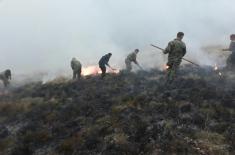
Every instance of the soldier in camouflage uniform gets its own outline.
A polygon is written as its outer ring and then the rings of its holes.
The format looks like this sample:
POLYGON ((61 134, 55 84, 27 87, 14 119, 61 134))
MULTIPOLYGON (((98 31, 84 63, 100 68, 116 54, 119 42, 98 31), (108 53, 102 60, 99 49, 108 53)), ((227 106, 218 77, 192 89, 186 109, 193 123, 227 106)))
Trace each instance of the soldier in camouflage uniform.
POLYGON ((109 53, 101 57, 101 59, 99 61, 99 66, 102 72, 101 77, 104 78, 106 74, 106 66, 107 66, 113 70, 116 70, 109 65, 109 61, 112 55, 112 53, 109 53))
POLYGON ((73 71, 73 79, 77 79, 81 77, 81 72, 82 66, 80 62, 75 58, 72 58, 71 63, 71 67, 73 71))
POLYGON ((4 71, 5 72, 0 73, 0 80, 2 80, 5 87, 6 87, 10 84, 9 80, 11 80, 11 71, 8 69, 4 71))
POLYGON ((231 42, 229 48, 227 49, 223 49, 223 51, 230 51, 233 53, 228 57, 227 62, 227 67, 231 68, 231 67, 235 66, 235 34, 232 34, 230 37, 231 42))
POLYGON ((167 78, 168 82, 172 82, 173 81, 175 77, 180 64, 181 64, 183 56, 186 54, 186 46, 184 42, 182 40, 184 36, 184 34, 183 32, 179 32, 177 35, 177 38, 172 41, 168 43, 168 45, 164 51, 164 54, 168 54, 168 58, 167 67, 168 65, 167 74, 167 78))
POLYGON ((135 49, 135 51, 129 54, 125 60, 126 68, 126 69, 129 73, 132 69, 132 67, 131 63, 133 62, 134 63, 141 68, 139 64, 136 59, 137 57, 138 52, 139 54, 139 49, 135 49))

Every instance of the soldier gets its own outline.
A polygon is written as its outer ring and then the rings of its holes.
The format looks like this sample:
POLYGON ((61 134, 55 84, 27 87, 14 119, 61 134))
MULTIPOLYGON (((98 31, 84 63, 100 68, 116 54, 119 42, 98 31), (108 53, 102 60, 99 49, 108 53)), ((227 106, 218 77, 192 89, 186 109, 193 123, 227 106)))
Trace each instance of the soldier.
POLYGON ((2 80, 5 88, 10 84, 9 80, 11 80, 11 71, 8 69, 4 71, 5 72, 0 73, 0 80, 2 80))
POLYGON ((81 77, 81 70, 82 66, 80 62, 75 58, 72 58, 71 63, 71 67, 73 71, 73 79, 77 79, 81 77))
POLYGON ((99 60, 99 66, 102 72, 102 73, 101 77, 104 78, 106 73, 106 65, 113 70, 114 70, 109 64, 109 62, 108 64, 110 57, 111 59, 112 53, 109 53, 105 55, 99 60))
POLYGON ((139 49, 135 49, 135 51, 129 54, 125 60, 126 68, 126 69, 129 73, 132 69, 132 65, 131 64, 132 62, 136 64, 141 70, 142 68, 139 64, 136 59, 137 57, 138 52, 139 54, 139 49))
POLYGON ((168 65, 167 74, 167 78, 168 82, 172 82, 174 79, 176 75, 178 69, 183 57, 186 53, 186 46, 184 42, 182 40, 184 36, 184 33, 182 32, 178 32, 177 34, 177 38, 172 41, 168 43, 168 45, 164 51, 164 54, 168 54, 168 58, 167 67, 168 65))
POLYGON ((230 39, 231 41, 230 45, 228 49, 223 49, 223 51, 230 51, 233 53, 228 57, 227 61, 227 65, 230 69, 232 66, 235 66, 235 34, 231 34, 233 35, 230 35, 230 39))

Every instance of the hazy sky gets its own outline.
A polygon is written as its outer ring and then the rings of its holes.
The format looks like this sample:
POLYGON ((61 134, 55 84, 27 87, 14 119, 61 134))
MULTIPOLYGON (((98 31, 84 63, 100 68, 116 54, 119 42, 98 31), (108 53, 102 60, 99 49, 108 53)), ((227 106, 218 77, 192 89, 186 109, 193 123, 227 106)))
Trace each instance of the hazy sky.
POLYGON ((144 66, 151 67, 161 65, 165 58, 148 44, 155 43, 164 48, 169 41, 173 39, 178 31, 186 32, 184 40, 187 44, 188 50, 186 57, 195 61, 201 64, 212 64, 216 59, 212 59, 199 48, 212 44, 229 45, 229 40, 228 36, 232 33, 235 33, 235 22, 234 18, 235 12, 235 0, 0 0, 0 69, 10 68, 14 71, 19 73, 35 71, 51 71, 70 70, 70 59, 75 56, 81 61, 84 66, 89 65, 96 65, 100 57, 105 53, 112 52, 113 56, 109 62, 115 66, 122 66, 124 63, 123 58, 130 52, 137 48, 141 50, 139 57, 140 63, 144 66))

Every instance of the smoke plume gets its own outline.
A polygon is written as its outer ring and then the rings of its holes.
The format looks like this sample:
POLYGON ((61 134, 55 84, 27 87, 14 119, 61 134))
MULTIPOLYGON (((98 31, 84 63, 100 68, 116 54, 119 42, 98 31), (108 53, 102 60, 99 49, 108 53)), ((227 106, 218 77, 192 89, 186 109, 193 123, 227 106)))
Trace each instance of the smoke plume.
POLYGON ((72 57, 76 57, 82 62, 83 66, 96 65, 101 56, 109 52, 114 53, 109 63, 115 67, 121 68, 124 67, 124 59, 128 53, 132 52, 135 48, 139 48, 141 52, 138 57, 140 64, 146 68, 163 66, 167 58, 161 54, 161 52, 149 46, 150 42, 165 48, 168 42, 173 39, 178 31, 183 31, 185 35, 184 41, 186 42, 188 51, 186 57, 191 60, 202 65, 212 65, 216 63, 225 64, 218 56, 219 49, 217 48, 208 53, 207 47, 218 47, 217 45, 224 47, 228 46, 229 42, 229 36, 234 30, 235 21, 231 19, 235 12, 234 7, 235 1, 231 0, 199 0, 197 1, 191 0, 122 0, 115 1, 103 0, 21 0, 4 0, 0 2, 0 18, 1 22, 0 27, 0 69, 3 70, 9 68, 16 74, 23 74, 39 72, 47 72, 51 75, 64 74, 70 74, 70 61, 72 57))

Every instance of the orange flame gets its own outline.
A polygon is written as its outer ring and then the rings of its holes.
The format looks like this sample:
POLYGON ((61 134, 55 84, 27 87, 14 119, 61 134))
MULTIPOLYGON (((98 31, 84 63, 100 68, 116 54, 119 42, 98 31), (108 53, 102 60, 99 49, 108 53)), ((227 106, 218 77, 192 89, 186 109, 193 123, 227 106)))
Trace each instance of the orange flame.
MULTIPOLYGON (((82 69, 82 73, 80 73, 84 76, 93 75, 97 75, 102 73, 102 72, 98 66, 89 66, 87 67, 86 67, 82 69)), ((108 68, 107 71, 107 73, 112 73, 117 74, 121 71, 119 70, 112 70, 108 68)))
POLYGON ((165 70, 169 69, 169 67, 166 63, 163 67, 163 70, 165 70))
POLYGON ((113 70, 109 69, 108 68, 108 73, 111 73, 116 74, 120 73, 120 70, 118 69, 113 70))
POLYGON ((101 69, 100 71, 99 67, 95 66, 89 66, 87 67, 86 67, 82 69, 82 73, 80 73, 84 76, 92 75, 96 75, 101 73, 101 69))

